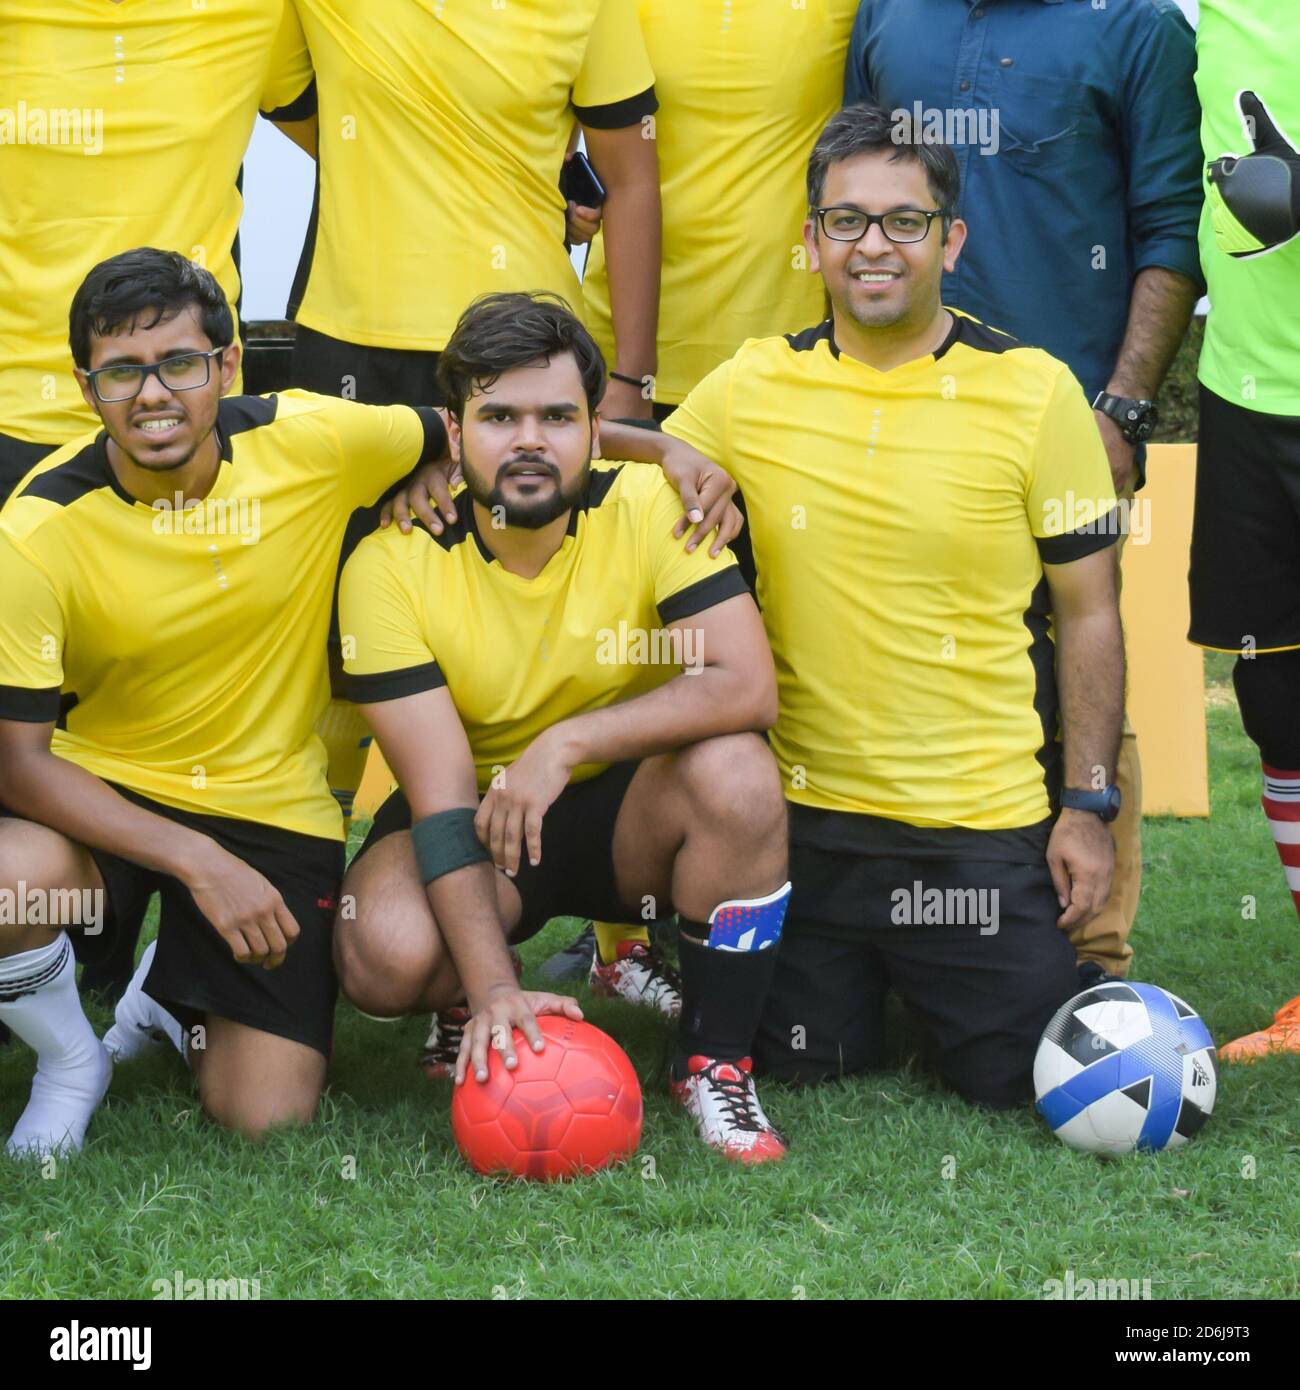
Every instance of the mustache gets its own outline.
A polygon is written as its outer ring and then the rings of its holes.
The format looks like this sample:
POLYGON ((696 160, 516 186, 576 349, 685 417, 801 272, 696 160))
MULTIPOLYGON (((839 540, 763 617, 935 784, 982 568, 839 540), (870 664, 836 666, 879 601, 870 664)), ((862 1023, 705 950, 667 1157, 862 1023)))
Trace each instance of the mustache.
POLYGON ((511 470, 521 465, 526 465, 543 470, 556 482, 560 481, 560 471, 557 466, 544 458, 530 453, 519 453, 502 463, 498 469, 495 481, 499 487, 511 470))

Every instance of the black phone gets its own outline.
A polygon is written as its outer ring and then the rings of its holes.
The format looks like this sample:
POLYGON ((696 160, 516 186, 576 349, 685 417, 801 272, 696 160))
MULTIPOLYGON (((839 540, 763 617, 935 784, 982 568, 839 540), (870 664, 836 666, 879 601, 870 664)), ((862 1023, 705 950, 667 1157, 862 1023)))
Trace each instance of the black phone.
POLYGON ((590 161, 582 151, 576 151, 563 166, 559 182, 560 189, 566 199, 581 207, 600 207, 606 198, 606 190, 590 161))

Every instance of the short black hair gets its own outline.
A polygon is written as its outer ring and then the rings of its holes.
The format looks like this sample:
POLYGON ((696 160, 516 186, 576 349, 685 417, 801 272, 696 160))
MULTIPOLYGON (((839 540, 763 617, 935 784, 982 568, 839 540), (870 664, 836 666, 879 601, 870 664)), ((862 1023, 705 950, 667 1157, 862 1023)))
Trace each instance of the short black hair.
POLYGON ((932 196, 949 217, 955 216, 960 192, 960 170, 955 154, 949 145, 924 138, 907 111, 892 114, 879 106, 862 104, 841 109, 824 127, 813 148, 807 170, 807 196, 810 210, 820 205, 827 173, 831 165, 870 151, 893 150, 892 160, 912 160, 923 164, 932 196))
POLYGON ((97 263, 87 275, 74 295, 69 316, 69 338, 74 361, 82 370, 89 367, 92 336, 105 335, 132 323, 148 329, 193 305, 198 307, 201 327, 215 348, 227 348, 234 340, 234 320, 228 300, 214 276, 180 254, 142 246, 97 263))
POLYGON ((465 309, 439 358, 437 376, 449 413, 460 420, 465 402, 475 389, 488 390, 503 373, 543 358, 548 360, 559 354, 572 353, 578 367, 590 412, 594 413, 604 393, 607 379, 605 361, 593 338, 562 297, 546 292, 497 292, 479 296, 465 309))

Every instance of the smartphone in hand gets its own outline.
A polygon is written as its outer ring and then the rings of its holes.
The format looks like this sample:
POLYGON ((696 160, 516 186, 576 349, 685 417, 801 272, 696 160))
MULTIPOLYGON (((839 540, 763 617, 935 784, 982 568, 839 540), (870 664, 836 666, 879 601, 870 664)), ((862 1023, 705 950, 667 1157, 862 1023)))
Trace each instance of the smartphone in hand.
POLYGON ((559 181, 560 190, 566 199, 581 207, 600 207, 606 198, 606 189, 586 155, 581 151, 576 151, 563 165, 559 181))

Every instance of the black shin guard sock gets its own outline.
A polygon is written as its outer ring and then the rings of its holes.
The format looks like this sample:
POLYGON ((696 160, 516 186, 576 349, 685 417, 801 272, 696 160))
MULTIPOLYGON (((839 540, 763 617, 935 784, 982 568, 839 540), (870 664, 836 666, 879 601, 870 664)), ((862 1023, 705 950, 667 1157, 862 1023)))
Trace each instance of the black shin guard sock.
POLYGON ((734 1061, 750 1054, 773 976, 779 942, 761 951, 735 952, 708 948, 688 938, 708 935, 708 925, 682 919, 679 950, 682 1002, 674 1075, 683 1076, 687 1060, 695 1054, 734 1061))

